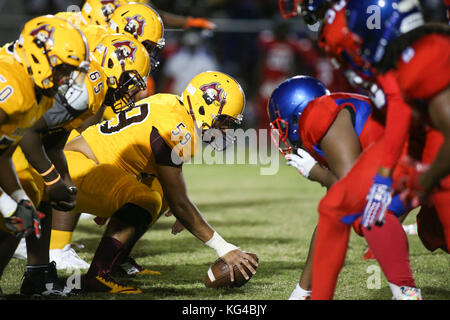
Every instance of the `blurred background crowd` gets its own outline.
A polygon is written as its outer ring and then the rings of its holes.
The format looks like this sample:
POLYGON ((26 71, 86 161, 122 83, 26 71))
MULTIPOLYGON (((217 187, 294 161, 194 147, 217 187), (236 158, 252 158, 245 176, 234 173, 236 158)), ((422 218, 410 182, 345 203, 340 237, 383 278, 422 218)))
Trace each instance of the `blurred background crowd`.
MULTIPOLYGON (((327 85, 330 91, 353 91, 342 76, 336 72, 330 60, 325 57, 315 44, 317 33, 305 26, 301 19, 282 20, 279 10, 277 0, 153 0, 152 5, 157 9, 185 16, 203 17, 212 20, 217 26, 213 32, 197 29, 179 30, 167 28, 165 33, 166 45, 160 57, 161 65, 154 74, 156 92, 181 93, 190 79, 197 73, 208 70, 218 70, 234 76, 242 85, 246 95, 247 102, 244 127, 268 128, 266 108, 267 100, 274 88, 284 79, 297 74, 306 74, 317 78, 327 85)), ((20 29, 27 20, 38 15, 75 10, 83 5, 84 0, 0 0, 0 44, 17 39, 20 29)), ((445 21, 445 9, 441 0, 421 0, 428 20, 445 21)))

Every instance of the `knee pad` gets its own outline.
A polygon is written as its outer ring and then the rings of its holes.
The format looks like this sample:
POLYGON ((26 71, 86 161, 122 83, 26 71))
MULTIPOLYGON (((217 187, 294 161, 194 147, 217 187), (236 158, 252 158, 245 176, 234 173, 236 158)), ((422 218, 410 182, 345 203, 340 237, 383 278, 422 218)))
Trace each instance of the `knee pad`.
POLYGON ((145 233, 149 226, 152 221, 152 216, 143 208, 132 203, 127 203, 124 205, 111 216, 115 218, 128 225, 133 225, 138 233, 145 233))

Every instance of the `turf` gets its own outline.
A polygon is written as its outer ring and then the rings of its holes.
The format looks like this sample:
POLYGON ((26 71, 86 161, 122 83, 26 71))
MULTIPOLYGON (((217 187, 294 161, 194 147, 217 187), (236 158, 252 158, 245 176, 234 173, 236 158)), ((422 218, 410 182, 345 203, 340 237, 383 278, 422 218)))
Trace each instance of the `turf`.
MULTIPOLYGON (((162 276, 142 276, 124 281, 142 288, 144 293, 138 296, 99 294, 92 294, 70 299, 106 299, 199 300, 217 299, 232 300, 287 300, 298 280, 308 251, 310 237, 317 221, 316 206, 326 190, 319 185, 308 181, 294 170, 281 163, 278 175, 265 176, 260 174, 260 167, 256 165, 186 165, 184 170, 190 196, 211 225, 228 241, 259 256, 260 264, 256 275, 245 286, 235 289, 207 289, 203 284, 207 269, 216 258, 215 253, 186 231, 174 236, 170 232, 174 217, 162 217, 140 241, 135 248, 133 255, 139 263, 150 269, 162 272, 162 276)), ((371 268, 378 266, 375 260, 362 260, 366 246, 364 240, 352 232, 346 263, 340 275, 335 298, 342 300, 391 300, 391 294, 385 278, 381 272, 379 288, 368 289, 367 284, 371 268)), ((442 300, 450 299, 450 257, 442 251, 430 252, 425 249, 416 235, 409 235, 409 241, 412 267, 417 285, 421 288, 424 299, 442 300)), ((77 253, 87 261, 91 260, 103 230, 91 220, 81 220, 72 240, 87 246, 77 253)), ((15 294, 19 292, 25 261, 12 259, 5 272, 0 283, 5 294, 15 294)), ((413 212, 404 223, 414 223, 416 217, 413 212)), ((71 275, 60 272, 61 277, 71 275)))

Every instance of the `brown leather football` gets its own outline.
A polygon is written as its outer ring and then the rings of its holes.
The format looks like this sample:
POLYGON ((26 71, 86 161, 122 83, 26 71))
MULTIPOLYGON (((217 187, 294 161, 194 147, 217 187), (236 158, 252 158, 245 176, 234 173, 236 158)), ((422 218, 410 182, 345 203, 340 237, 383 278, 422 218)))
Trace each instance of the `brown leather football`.
MULTIPOLYGON (((239 270, 237 266, 234 267, 234 273, 235 281, 231 282, 228 265, 219 257, 208 270, 205 279, 205 286, 209 288, 239 287, 243 286, 246 283, 252 278, 253 274, 244 266, 243 266, 247 273, 249 277, 247 281, 239 270)), ((256 254, 253 253, 245 252, 250 255, 258 262, 260 262, 256 254)), ((253 266, 256 271, 257 266, 253 266)))

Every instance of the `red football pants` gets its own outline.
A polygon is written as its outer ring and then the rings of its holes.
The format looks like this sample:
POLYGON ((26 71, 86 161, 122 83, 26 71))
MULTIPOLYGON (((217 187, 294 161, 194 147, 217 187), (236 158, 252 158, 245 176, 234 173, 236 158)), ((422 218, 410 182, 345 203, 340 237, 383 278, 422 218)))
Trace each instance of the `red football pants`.
MULTIPOLYGON (((338 275, 344 263, 349 239, 351 226, 344 223, 340 220, 346 216, 363 212, 366 202, 366 198, 381 160, 381 156, 384 148, 384 140, 380 139, 360 155, 358 161, 347 175, 332 186, 319 204, 319 219, 313 261, 312 299, 332 299, 333 297, 338 275)), ((395 232, 400 238, 401 245, 407 247, 407 240, 399 222, 390 215, 387 219, 390 225, 389 232, 395 232)), ((399 261, 398 265, 403 264, 402 272, 412 286, 414 283, 408 261, 399 261)), ((379 260, 380 265, 385 272, 384 263, 395 263, 395 257, 391 256, 387 259, 379 260)), ((366 234, 367 240, 372 240, 372 237, 384 227, 374 227, 370 235, 366 234)), ((378 259, 376 251, 381 248, 373 247, 375 255, 378 259)), ((391 245, 397 245, 394 241, 391 245)))

